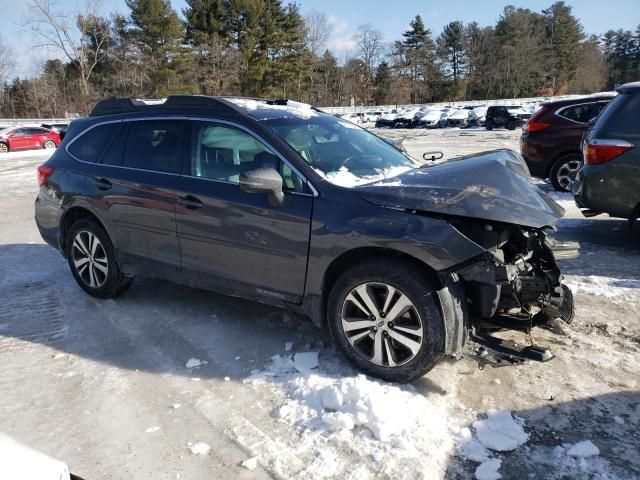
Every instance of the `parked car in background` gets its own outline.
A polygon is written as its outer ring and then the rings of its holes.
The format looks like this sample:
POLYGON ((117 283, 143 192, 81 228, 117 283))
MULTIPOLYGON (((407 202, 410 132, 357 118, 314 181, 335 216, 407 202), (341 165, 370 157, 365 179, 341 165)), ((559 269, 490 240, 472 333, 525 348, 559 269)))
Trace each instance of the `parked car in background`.
POLYGON ((386 113, 382 115, 376 120, 375 126, 379 128, 389 128, 394 126, 394 122, 397 115, 396 113, 386 113))
POLYGON ((466 120, 462 125, 463 128, 485 126, 485 119, 488 108, 486 107, 475 107, 470 111, 466 120))
POLYGON ((357 114, 353 113, 348 113, 343 115, 339 118, 341 118, 355 124, 359 124, 362 123, 361 117, 357 114))
MULTIPOLYGON (((487 345, 502 341, 490 334, 497 330, 530 328, 560 317, 569 323, 573 316, 572 298, 555 258, 559 251, 545 232, 562 216, 564 210, 534 184, 520 156, 506 149, 481 153, 434 165, 417 162, 373 134, 300 103, 209 97, 171 96, 163 104, 124 99, 101 101, 88 117, 74 121, 62 147, 38 168, 39 191, 35 204, 35 221, 43 239, 62 253, 76 282, 86 293, 101 299, 125 293, 136 275, 149 276, 279 306, 310 317, 318 325, 327 327, 338 348, 363 373, 393 381, 408 381, 426 374, 442 357, 460 354, 468 338, 487 345), (403 186, 398 189, 381 180, 396 178, 403 186)), ((549 360, 549 351, 500 343, 500 350, 521 359, 549 360)))
POLYGON ((518 126, 522 126, 532 115, 520 106, 515 105, 513 106, 489 106, 486 115, 485 126, 488 131, 496 128, 504 127, 510 130, 515 130, 518 126))
POLYGON ((416 118, 419 119, 418 115, 422 115, 421 111, 417 109, 412 109, 401 113, 397 115, 394 121, 394 127, 399 128, 411 128, 417 124, 416 118))
POLYGON ((39 127, 27 127, 15 126, 6 128, 0 131, 0 153, 5 153, 10 151, 14 151, 45 148, 50 149, 56 148, 61 142, 60 136, 55 132, 39 127))
POLYGON ((51 124, 42 124, 41 126, 46 129, 56 132, 60 137, 61 140, 63 140, 66 133, 68 129, 68 124, 64 123, 55 123, 51 124))
POLYGON ((369 115, 365 112, 360 112, 355 114, 359 117, 359 123, 361 124, 368 123, 371 121, 369 115))
POLYGON ((446 121, 446 127, 462 127, 463 123, 467 121, 469 114, 471 110, 467 109, 459 109, 461 110, 456 110, 450 113, 446 121))
POLYGON ((573 182, 578 171, 582 165, 583 159, 581 148, 582 137, 588 128, 589 121, 597 117, 614 96, 614 94, 598 95, 542 103, 541 107, 528 121, 523 127, 523 131, 520 142, 520 149, 532 175, 539 178, 549 179, 556 190, 561 191, 570 191, 573 182))
POLYGON ((424 128, 438 128, 440 120, 442 116, 442 110, 426 110, 423 116, 419 119, 418 126, 424 128))
POLYGON ((582 148, 584 164, 578 172, 572 189, 576 203, 586 217, 606 213, 614 217, 630 219, 632 222, 640 217, 640 81, 623 85, 617 89, 618 94, 604 109, 586 135, 582 148))

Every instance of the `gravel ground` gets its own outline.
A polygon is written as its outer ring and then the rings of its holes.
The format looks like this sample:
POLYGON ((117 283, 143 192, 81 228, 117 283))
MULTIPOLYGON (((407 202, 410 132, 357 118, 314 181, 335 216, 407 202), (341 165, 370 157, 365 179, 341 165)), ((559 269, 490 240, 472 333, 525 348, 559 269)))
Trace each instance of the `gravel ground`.
MULTIPOLYGON (((465 458, 453 434, 494 409, 510 409, 529 435, 527 442, 513 451, 492 454, 501 461, 501 478, 573 479, 640 478, 640 375, 640 230, 628 231, 626 222, 602 217, 584 220, 567 194, 553 196, 567 209, 556 236, 582 243, 582 256, 561 264, 576 298, 577 316, 572 326, 559 326, 556 332, 537 329, 533 334, 534 343, 550 347, 556 357, 551 362, 485 369, 471 356, 441 363, 426 377, 404 387, 367 383, 371 403, 378 401, 374 390, 383 388, 388 398, 398 399, 399 419, 430 419, 392 442, 363 431, 330 432, 316 428, 305 415, 294 415, 313 382, 341 382, 357 375, 333 349, 325 333, 274 308, 154 280, 137 280, 127 294, 115 300, 98 301, 84 294, 73 280, 62 257, 41 241, 33 220, 33 201, 36 194, 35 167, 47 157, 37 155, 0 158, 0 359, 0 431, 69 464, 72 471, 85 479, 322 478, 473 478, 477 464, 465 458), (293 351, 318 351, 320 365, 314 376, 275 372, 254 383, 242 380, 286 356, 285 342, 293 342, 293 351), (568 445, 589 439, 599 448, 599 456, 578 459, 566 454, 568 445), (191 357, 208 362, 197 367, 185 367, 191 357), (454 431, 442 440, 443 428, 454 431)), ((519 132, 445 129, 432 131, 384 130, 380 134, 399 140, 417 158, 426 150, 443 150, 445 158, 496 148, 518 148, 519 132)), ((525 335, 513 336, 526 343, 525 335)))

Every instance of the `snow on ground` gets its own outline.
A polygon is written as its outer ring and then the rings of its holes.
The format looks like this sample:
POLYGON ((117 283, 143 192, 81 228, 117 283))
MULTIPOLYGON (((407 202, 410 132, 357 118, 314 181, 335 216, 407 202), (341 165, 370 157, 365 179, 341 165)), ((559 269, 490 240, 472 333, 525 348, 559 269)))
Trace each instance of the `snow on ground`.
MULTIPOLYGON (((629 232, 624 221, 600 217, 583 219, 568 194, 552 194, 568 211, 558 226, 557 238, 581 242, 581 257, 560 263, 576 299, 576 319, 572 325, 560 325, 556 331, 534 330, 533 341, 552 350, 553 361, 492 369, 469 357, 441 362, 431 373, 409 385, 395 385, 360 376, 334 349, 326 333, 270 307, 158 281, 138 279, 124 297, 103 302, 87 296, 74 284, 64 259, 41 241, 33 222, 33 200, 37 188, 35 169, 45 158, 38 151, 36 156, 0 160, 0 357, 4 371, 0 379, 0 429, 13 438, 68 464, 73 472, 89 480, 118 478, 197 479, 209 477, 247 479, 279 478, 412 479, 626 479, 640 478, 640 387, 637 367, 640 363, 640 232, 629 232)), ((447 157, 495 148, 517 148, 519 132, 444 129, 440 130, 382 130, 382 134, 399 140, 418 159, 425 150, 442 150, 447 157)), ((526 335, 507 334, 508 338, 528 342, 526 335)))

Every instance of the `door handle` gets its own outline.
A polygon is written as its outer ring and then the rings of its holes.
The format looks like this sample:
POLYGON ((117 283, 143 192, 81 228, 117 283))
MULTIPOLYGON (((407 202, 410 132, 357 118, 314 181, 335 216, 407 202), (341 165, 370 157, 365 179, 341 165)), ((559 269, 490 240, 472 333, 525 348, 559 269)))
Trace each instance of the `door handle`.
POLYGON ((197 197, 190 195, 182 196, 177 198, 177 203, 184 206, 188 209, 195 209, 202 208, 203 204, 197 197))
POLYGON ((112 184, 109 180, 102 178, 94 178, 94 183, 99 190, 108 190, 112 188, 112 184))

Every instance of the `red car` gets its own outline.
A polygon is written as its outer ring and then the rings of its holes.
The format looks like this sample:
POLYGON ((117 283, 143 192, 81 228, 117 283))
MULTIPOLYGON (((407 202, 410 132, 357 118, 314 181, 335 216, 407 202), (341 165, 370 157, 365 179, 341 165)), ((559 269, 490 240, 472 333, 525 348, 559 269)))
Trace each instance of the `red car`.
POLYGON ((48 149, 56 148, 61 142, 59 134, 55 132, 39 127, 8 127, 0 131, 0 153, 4 153, 12 151, 35 149, 39 149, 43 148, 48 149))
POLYGON ((582 165, 581 143, 583 134, 587 131, 591 119, 596 118, 614 96, 614 94, 602 93, 589 96, 548 102, 542 104, 542 108, 535 113, 524 126, 520 142, 521 152, 528 166, 532 176, 550 180, 556 190, 566 192, 571 191, 571 186, 579 169, 582 165))

